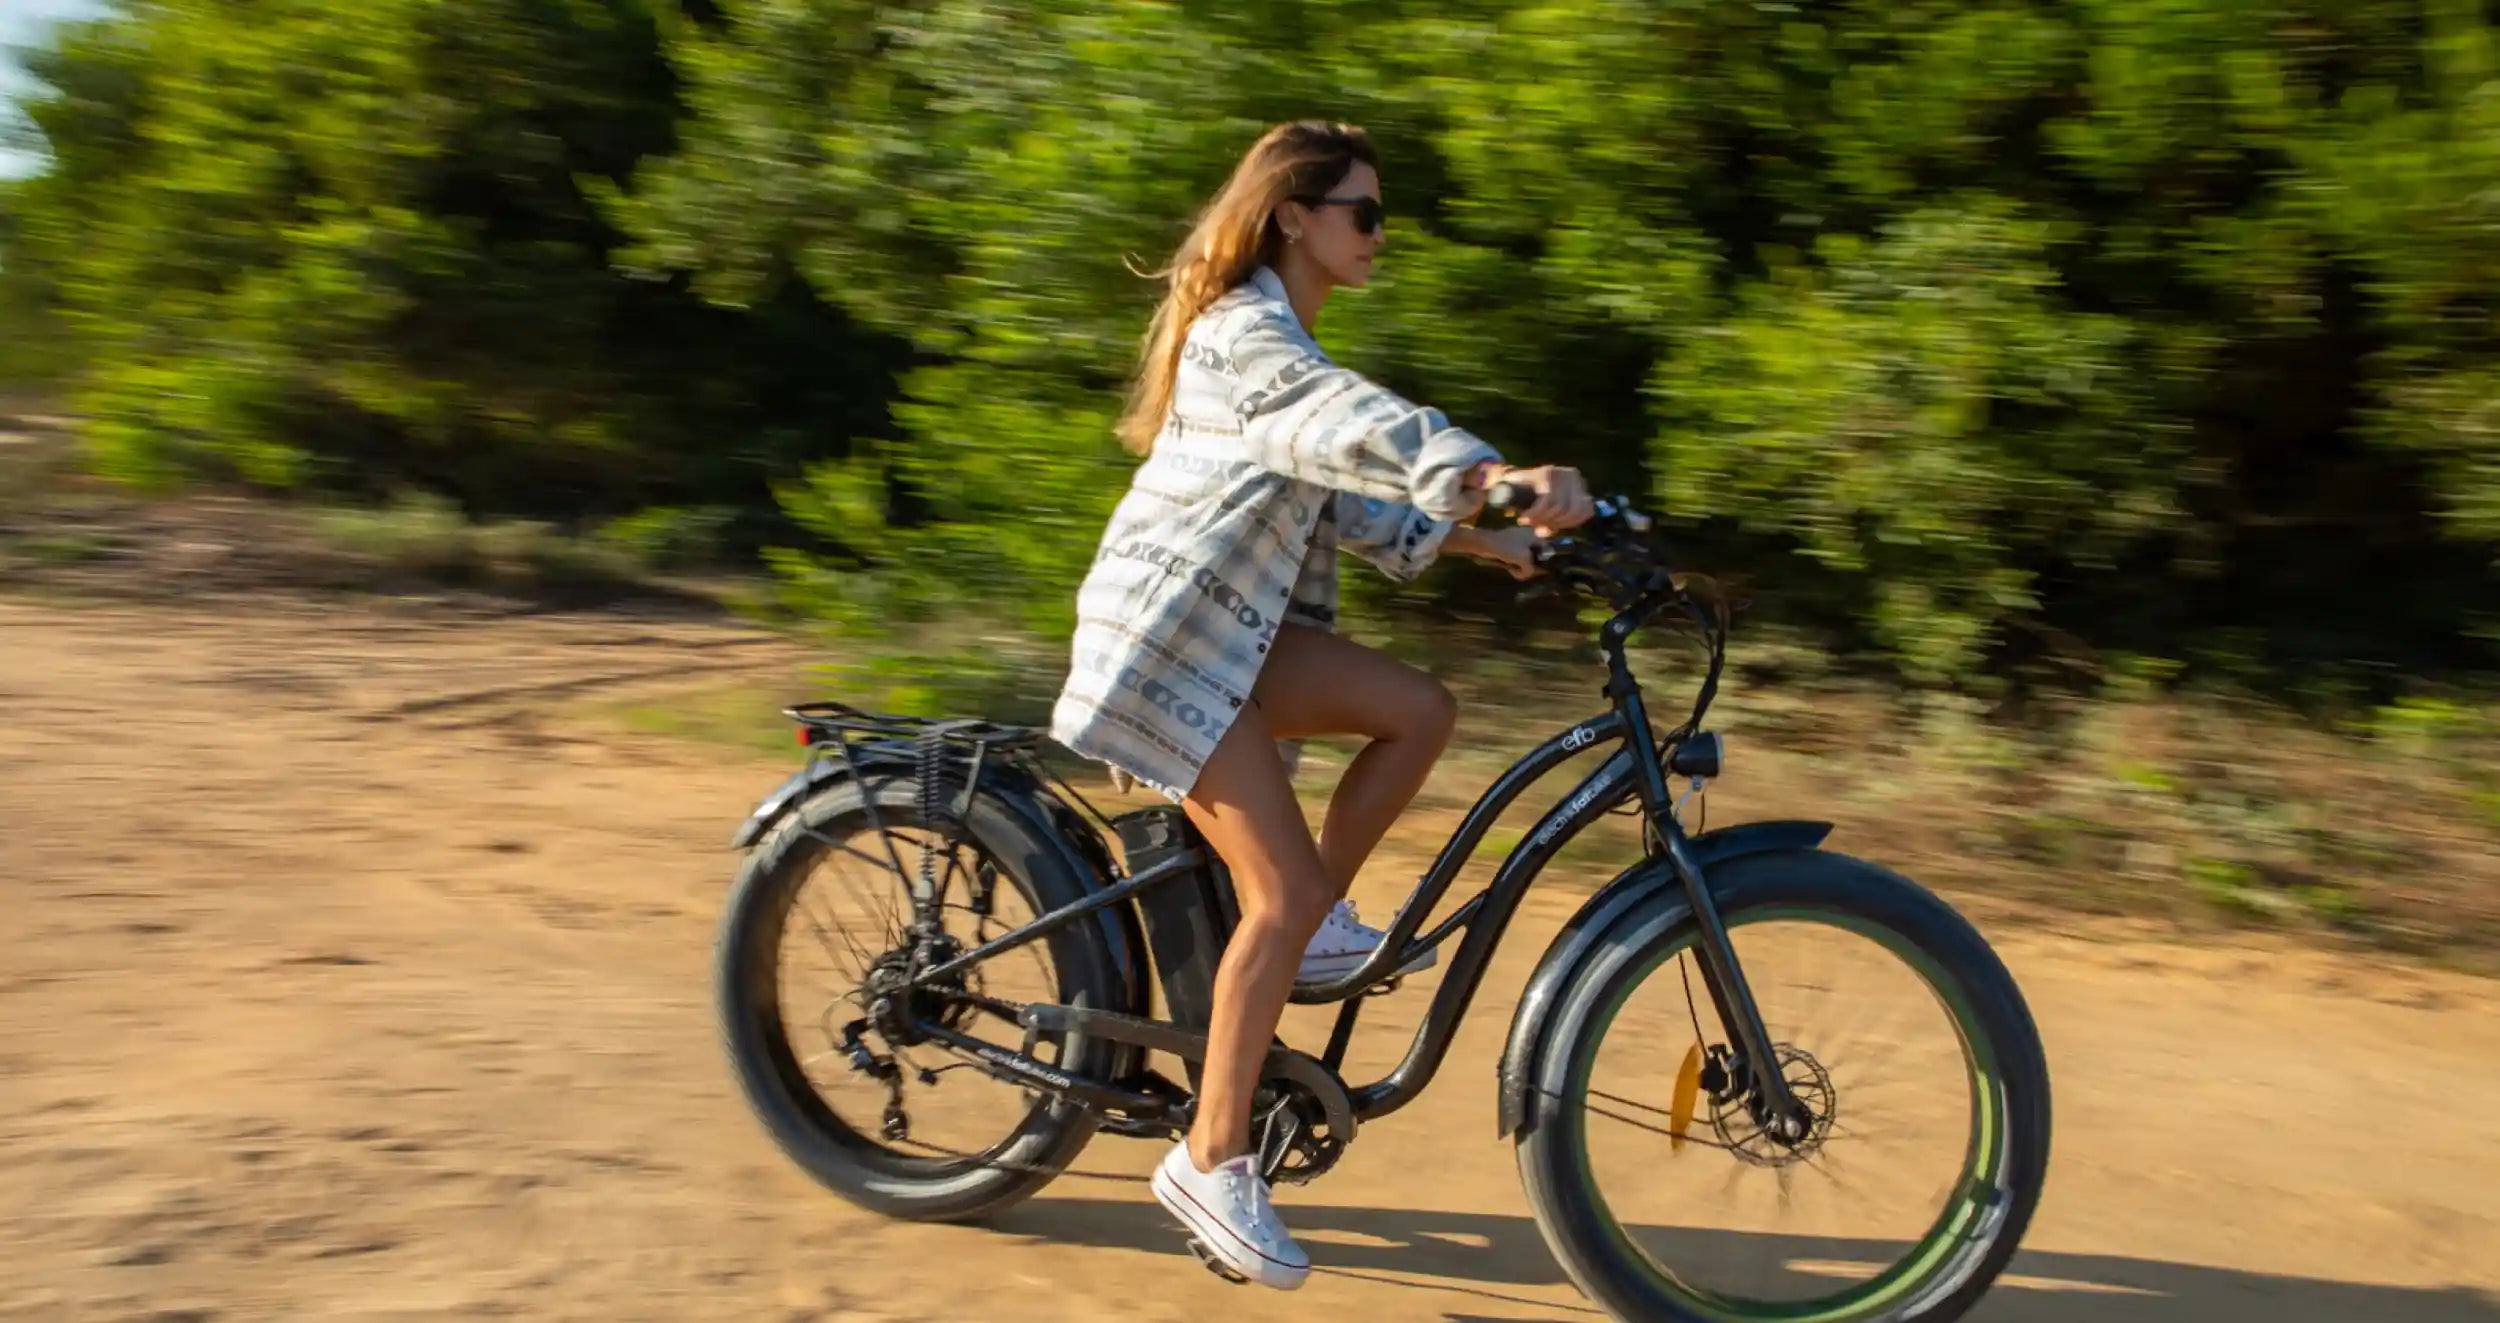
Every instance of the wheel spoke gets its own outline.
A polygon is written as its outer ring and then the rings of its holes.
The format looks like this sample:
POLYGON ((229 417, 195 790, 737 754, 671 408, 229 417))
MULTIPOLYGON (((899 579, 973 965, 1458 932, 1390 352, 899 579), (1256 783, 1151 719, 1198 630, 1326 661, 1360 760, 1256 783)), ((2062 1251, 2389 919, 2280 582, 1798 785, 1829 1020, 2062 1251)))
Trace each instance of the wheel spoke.
POLYGON ((1574 1068, 1574 1126, 1529 1134, 1566 1133, 1583 1154, 1560 1179, 1594 1181, 1601 1216, 1619 1227, 1679 1226, 1696 1234, 1636 1237, 1650 1287, 1695 1304, 1695 1312, 1734 1319, 1828 1311, 1834 1320, 1891 1317, 1905 1292, 1982 1249, 1957 1241, 1931 1251, 1952 1207, 1973 1188, 1966 1167, 1977 1117, 1963 1021, 1931 988, 1927 968, 1884 940, 1885 930, 1794 910, 1726 916, 1789 1091, 1812 1119, 1805 1137, 1781 1141, 1757 1125, 1745 1097, 1704 1105, 1683 1140, 1726 1157, 1670 1159, 1656 1140, 1672 1137, 1671 1068, 1684 1057, 1683 1032, 1696 1027, 1707 1045, 1717 1024, 1703 1016, 1688 943, 1610 975, 1604 1008, 1582 1021, 1597 1047, 1574 1068))
MULTIPOLYGON (((858 989, 864 982, 874 959, 851 938, 848 928, 836 923, 835 927, 841 934, 840 940, 857 960, 856 976, 849 991, 838 988, 827 988, 839 996, 846 996, 855 1002, 860 1001, 858 989)), ((797 905, 818 939, 819 944, 829 958, 839 961, 839 954, 833 949, 835 939, 803 894, 797 905)))
MULTIPOLYGON (((925 1176, 996 1156, 1025 1132, 1035 1109, 1049 1099, 991 1080, 977 1065, 953 1088, 936 1088, 935 1080, 965 1069, 948 1050, 931 1057, 884 1040, 872 1023, 866 1038, 900 1073, 884 1081, 850 1067, 839 1030, 842 1020, 866 1013, 868 977, 880 962, 910 954, 915 915, 931 915, 942 935, 969 950, 964 937, 978 927, 1013 928, 1037 916, 1031 893, 1023 881, 991 860, 978 842, 907 827, 890 813, 883 831, 859 819, 807 829, 793 868, 803 869, 790 885, 787 936, 779 952, 783 1041, 796 1068, 793 1086, 816 1094, 833 1119, 886 1161, 926 1164, 925 1176), (823 985, 826 999, 804 1020, 794 992, 799 984, 823 985), (925 860, 938 889, 926 910, 914 898, 925 890, 910 866, 925 860), (895 1104, 901 1106, 907 1129, 900 1137, 885 1133, 884 1118, 895 1104), (978 875, 990 897, 989 915, 978 914, 971 880, 978 875), (860 838, 875 831, 877 844, 860 838)), ((988 961, 908 1014, 945 1014, 971 1034, 1020 1050, 1023 986, 1011 997, 991 996, 983 985, 1002 970, 1018 985, 1038 973, 1047 997, 1055 987, 1052 941, 1030 943, 1012 966, 988 961)), ((1060 1058, 1064 1044, 1051 1039, 1034 1046, 1044 1060, 1060 1058)))
MULTIPOLYGON (((1664 1137, 1671 1136, 1672 1132, 1668 1127, 1657 1125, 1591 1105, 1586 1109, 1592 1114, 1644 1131, 1664 1137)), ((1684 1138, 1686 1142, 1707 1148, 1731 1151, 1733 1147, 1708 1136, 1688 1133, 1684 1138)))

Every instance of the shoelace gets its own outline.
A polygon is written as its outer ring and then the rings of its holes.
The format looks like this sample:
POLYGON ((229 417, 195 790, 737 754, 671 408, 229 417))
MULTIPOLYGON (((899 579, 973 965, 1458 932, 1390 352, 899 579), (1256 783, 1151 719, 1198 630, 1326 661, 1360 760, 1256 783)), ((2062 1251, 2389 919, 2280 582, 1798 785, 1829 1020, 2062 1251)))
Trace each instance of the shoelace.
POLYGON ((1244 1172, 1237 1168, 1223 1172, 1223 1178, 1236 1215, 1242 1217, 1246 1225, 1266 1230, 1271 1219, 1267 1212, 1266 1183, 1254 1172, 1244 1172))
POLYGON ((1236 1177, 1233 1183, 1234 1187, 1233 1194, 1236 1213, 1248 1227, 1264 1229, 1259 1202, 1256 1196, 1256 1182, 1246 1177, 1236 1177))

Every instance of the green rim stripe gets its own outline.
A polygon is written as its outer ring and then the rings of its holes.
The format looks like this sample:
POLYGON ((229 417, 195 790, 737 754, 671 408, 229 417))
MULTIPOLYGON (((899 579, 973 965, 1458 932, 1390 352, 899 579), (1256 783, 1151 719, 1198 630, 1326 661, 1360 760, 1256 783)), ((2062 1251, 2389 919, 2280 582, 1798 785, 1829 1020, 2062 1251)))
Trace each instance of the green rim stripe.
POLYGON ((1796 1302, 1744 1301, 1688 1285, 1628 1238, 1590 1169, 1586 1141, 1586 1096, 1595 1051, 1632 992, 1672 958, 1689 948, 1698 933, 1666 946, 1627 978, 1619 991, 1592 1018, 1571 1067, 1572 1102, 1583 1110, 1574 1156, 1585 1188, 1593 1195, 1609 1232, 1621 1247, 1655 1270, 1662 1283, 1695 1311, 1723 1323, 1844 1323, 1869 1317, 1930 1284, 1957 1248, 1984 1254, 1986 1246, 1967 1239, 1998 1192, 1986 1176, 2003 1166, 2005 1139, 2003 1089, 1996 1068, 1993 1044, 1974 1028, 1978 1018, 1959 987, 1934 960, 1890 929, 1853 915, 1781 905, 1728 916, 1731 932, 1743 925, 1781 918, 1797 918, 1844 929, 1871 940, 1909 964, 1943 1005, 1963 1045, 1976 1122, 1966 1153, 1959 1197, 1951 1198, 1912 1253, 1874 1278, 1836 1295, 1796 1302))

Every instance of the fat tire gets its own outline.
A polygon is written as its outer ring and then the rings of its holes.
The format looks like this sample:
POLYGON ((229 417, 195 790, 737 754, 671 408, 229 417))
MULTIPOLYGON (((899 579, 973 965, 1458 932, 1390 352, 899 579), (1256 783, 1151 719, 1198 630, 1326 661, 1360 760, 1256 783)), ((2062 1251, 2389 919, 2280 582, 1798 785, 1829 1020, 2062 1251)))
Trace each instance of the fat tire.
MULTIPOLYGON (((824 849, 817 836, 838 839, 870 825, 871 795, 879 819, 890 826, 916 825, 917 790, 910 775, 872 773, 865 783, 846 779, 821 788, 799 804, 752 848, 732 884, 716 940, 714 978, 719 1033, 746 1102, 778 1147, 811 1178, 848 1201, 890 1217, 920 1221, 971 1221, 995 1215, 1039 1191, 1078 1156, 1097 1128, 1089 1114, 1072 1103, 1050 1100, 1030 1110, 991 1165, 947 1171, 945 1161, 902 1156, 844 1123, 808 1085, 792 1052, 778 1006, 777 960, 783 925, 795 893, 824 849)), ((1081 897, 1088 889, 1041 827, 990 795, 974 795, 964 831, 1038 916, 1081 897)), ((1067 924, 1045 937, 1063 1003, 1123 1010, 1114 960, 1092 923, 1067 924)), ((1097 1078, 1108 1075, 1115 1047, 1100 1039, 1075 1040, 1060 1068, 1097 1078)), ((1013 1087, 963 1072, 964 1087, 1013 1087)))
MULTIPOLYGON (((1922 1294, 1882 1312, 1843 1316, 1853 1323, 1949 1323, 1976 1305, 2016 1251, 2042 1193, 2050 1147, 2050 1086, 2045 1056, 2033 1017, 2008 969, 1971 924, 1931 892, 1887 869, 1831 851, 1793 850, 1740 857, 1713 866, 1708 874, 1712 895, 1731 928, 1747 911, 1808 909, 1840 913, 1885 928, 1931 960, 1954 985, 1989 1044, 2005 1096, 2007 1147, 1999 1185, 2005 1199, 1992 1243, 1958 1287, 1940 1295, 1922 1294)), ((1565 1098, 1540 1097, 1514 1145, 1526 1193, 1547 1246, 1580 1290, 1618 1319, 1663 1323, 1720 1323, 1781 1314, 1733 1312, 1696 1304, 1661 1287, 1645 1258, 1614 1231, 1582 1158, 1586 1112, 1571 1102, 1587 1084, 1596 1044, 1554 1040, 1547 1051, 1568 1053, 1565 1098)), ((1625 982, 1645 975, 1655 952, 1692 939, 1697 921, 1687 912, 1647 942, 1608 941, 1594 950, 1556 1001, 1553 1024, 1576 1039, 1600 1010, 1626 994, 1625 982)), ((1615 931, 1626 936, 1659 910, 1652 907, 1623 917, 1615 931)), ((1655 903, 1683 910, 1681 890, 1670 889, 1655 903)))

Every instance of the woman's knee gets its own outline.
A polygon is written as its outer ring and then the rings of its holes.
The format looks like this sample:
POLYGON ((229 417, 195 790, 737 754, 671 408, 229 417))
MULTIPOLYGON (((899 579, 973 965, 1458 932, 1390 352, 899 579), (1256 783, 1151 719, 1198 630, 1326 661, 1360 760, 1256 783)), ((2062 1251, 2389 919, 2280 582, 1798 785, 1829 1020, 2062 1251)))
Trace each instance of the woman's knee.
POLYGON ((1243 923, 1274 923, 1282 928, 1320 928, 1320 920, 1328 917, 1328 875, 1314 873, 1308 878, 1272 878, 1264 885, 1240 885, 1240 878, 1235 874, 1235 905, 1239 905, 1243 923))
POLYGON ((1307 876, 1267 878, 1264 885, 1242 886, 1237 874, 1234 882, 1241 924, 1246 927, 1271 926, 1304 942, 1317 930, 1335 899, 1324 872, 1314 870, 1307 876))
POLYGON ((1444 747, 1454 732, 1459 713, 1457 700, 1446 684, 1431 675, 1419 673, 1401 703, 1400 729, 1396 737, 1428 745, 1437 750, 1444 747))
POLYGON ((1430 673, 1327 631, 1291 624, 1283 629, 1253 692, 1260 709, 1282 737, 1338 734, 1421 743, 1445 741, 1455 726, 1458 705, 1446 686, 1430 673))

